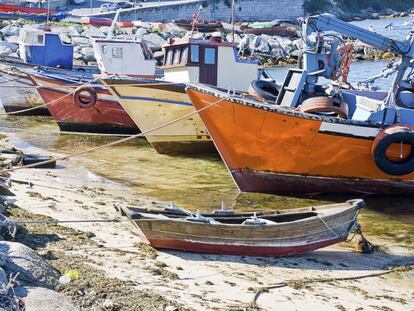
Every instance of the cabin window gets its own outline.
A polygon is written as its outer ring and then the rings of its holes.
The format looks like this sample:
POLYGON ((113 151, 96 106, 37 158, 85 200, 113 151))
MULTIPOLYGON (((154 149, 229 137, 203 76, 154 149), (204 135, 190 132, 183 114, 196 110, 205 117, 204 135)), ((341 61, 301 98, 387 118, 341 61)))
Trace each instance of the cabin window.
POLYGON ((114 47, 113 49, 112 47, 112 57, 117 58, 123 58, 123 48, 118 47, 114 47))
POLYGON ((165 64, 166 66, 171 65, 173 57, 173 50, 171 49, 172 50, 168 50, 168 51, 165 64))
POLYGON ((179 49, 175 49, 174 52, 174 57, 173 64, 175 65, 179 64, 180 60, 180 54, 181 50, 179 49))
POLYGON ((205 53, 204 62, 205 64, 209 64, 214 65, 216 61, 216 49, 214 48, 205 48, 205 53))
POLYGON ((197 45, 191 45, 191 62, 194 63, 198 63, 199 61, 199 46, 197 45))
POLYGON ((188 48, 183 48, 181 52, 181 60, 180 62, 184 64, 187 63, 188 48))
POLYGON ((103 45, 102 44, 101 49, 102 54, 106 54, 107 50, 107 45, 103 45))
POLYGON ((38 34, 36 37, 36 44, 40 45, 44 45, 44 35, 42 34, 38 34))

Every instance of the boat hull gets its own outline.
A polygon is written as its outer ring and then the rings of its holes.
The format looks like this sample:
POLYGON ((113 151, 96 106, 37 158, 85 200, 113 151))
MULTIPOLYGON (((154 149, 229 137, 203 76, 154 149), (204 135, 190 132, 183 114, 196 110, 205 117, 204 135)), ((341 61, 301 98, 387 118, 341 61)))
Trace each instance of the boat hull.
POLYGON ((97 94, 97 100, 94 106, 89 108, 82 108, 75 103, 72 94, 75 88, 83 84, 66 83, 50 77, 44 77, 37 75, 31 75, 32 79, 38 84, 43 86, 38 90, 45 103, 49 103, 48 107, 50 112, 62 131, 79 132, 103 134, 119 134, 126 135, 139 133, 139 130, 132 120, 108 91, 102 87, 96 88, 97 94))
POLYGON ((161 81, 150 81, 146 80, 134 82, 119 79, 115 80, 109 79, 102 80, 108 87, 125 110, 144 134, 149 131, 145 136, 158 153, 170 155, 188 155, 215 152, 214 145, 200 117, 195 112, 194 108, 185 92, 185 85, 168 83, 161 81), (177 119, 192 113, 194 114, 180 121, 172 123, 167 126, 161 126, 177 119), (155 127, 160 127, 158 130, 152 131, 155 127))
MULTIPOLYGON (((155 248, 168 249, 205 253, 233 255, 264 256, 284 256, 295 255, 311 251, 337 243, 345 240, 350 232, 354 228, 359 209, 363 207, 363 200, 352 200, 345 203, 325 206, 318 211, 318 207, 307 209, 313 212, 310 216, 289 221, 275 220, 265 225, 248 225, 240 223, 218 221, 211 223, 201 223, 193 220, 189 221, 184 218, 178 219, 172 219, 164 216, 159 218, 150 216, 139 219, 131 219, 139 230, 139 235, 155 248)), ((271 220, 272 216, 261 216, 261 218, 271 220)), ((291 210, 291 215, 295 215, 295 210, 291 210)))
POLYGON ((332 118, 306 114, 273 105, 269 105, 239 98, 231 100, 227 99, 227 95, 212 88, 191 85, 188 92, 196 109, 201 109, 214 102, 221 102, 199 113, 211 135, 220 154, 241 191, 283 194, 288 193, 359 193, 392 195, 413 194, 414 186, 414 174, 402 176, 393 176, 383 173, 375 164, 372 154, 372 143, 376 136, 382 129, 378 126, 355 122, 351 123, 332 118))
POLYGON ((289 256, 296 255, 312 251, 344 241, 344 238, 338 238, 317 242, 299 246, 279 246, 281 247, 273 246, 269 247, 251 246, 227 245, 220 245, 204 243, 197 243, 179 240, 161 239, 163 240, 155 239, 150 239, 149 242, 154 248, 163 249, 168 249, 191 252, 211 254, 224 255, 258 256, 262 257, 277 256, 289 256))
POLYGON ((26 66, 22 64, 7 62, 0 62, 0 83, 4 85, 0 89, 0 98, 4 108, 7 113, 11 112, 15 115, 41 116, 50 115, 47 107, 41 107, 28 111, 24 111, 20 113, 13 113, 43 105, 44 102, 37 90, 34 86, 32 80, 21 70, 13 70, 12 68, 22 69, 27 68, 31 68, 31 66, 26 66), (4 87, 9 86, 11 87, 4 87))

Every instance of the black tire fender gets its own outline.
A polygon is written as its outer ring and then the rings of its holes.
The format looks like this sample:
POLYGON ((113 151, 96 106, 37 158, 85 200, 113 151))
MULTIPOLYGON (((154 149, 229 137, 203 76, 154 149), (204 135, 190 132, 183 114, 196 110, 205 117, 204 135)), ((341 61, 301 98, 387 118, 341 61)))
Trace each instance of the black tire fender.
POLYGON ((75 104, 84 109, 91 108, 96 104, 97 100, 97 94, 96 90, 92 87, 87 87, 83 86, 78 88, 77 88, 73 95, 73 97, 75 104), (85 93, 89 94, 85 97, 84 95, 85 93))
POLYGON ((276 102, 279 92, 279 87, 274 83, 268 81, 262 80, 253 80, 249 88, 248 93, 251 95, 259 97, 269 101, 276 102))
POLYGON ((402 176, 414 172, 414 127, 403 125, 394 125, 382 130, 375 138, 372 147, 372 155, 376 165, 381 171, 389 175, 396 176, 402 176), (386 152, 389 147, 393 144, 402 142, 411 146, 410 155, 401 161, 393 161, 387 157, 386 152))

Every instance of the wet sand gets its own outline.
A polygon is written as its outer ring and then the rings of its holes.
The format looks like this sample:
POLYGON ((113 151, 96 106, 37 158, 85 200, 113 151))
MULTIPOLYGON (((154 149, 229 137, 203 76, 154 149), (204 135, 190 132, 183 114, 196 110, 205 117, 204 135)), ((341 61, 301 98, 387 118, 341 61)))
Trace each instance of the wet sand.
MULTIPOLYGON (((26 241, 33 243, 41 237, 56 235, 71 243, 63 243, 58 239, 51 239, 37 246, 36 250, 44 255, 50 249, 59 259, 48 260, 60 270, 79 268, 82 277, 96 279, 92 275, 100 274, 97 282, 91 281, 86 290, 80 281, 70 283, 59 289, 84 310, 94 310, 102 305, 105 298, 93 294, 102 293, 102 282, 110 284, 107 295, 118 304, 129 297, 121 293, 129 292, 140 301, 134 293, 146 293, 148 309, 187 308, 199 310, 224 309, 272 309, 295 310, 317 308, 324 310, 411 310, 414 293, 414 271, 405 271, 355 280, 305 284, 303 280, 331 277, 337 278, 362 276, 388 271, 389 267, 414 264, 412 212, 402 209, 402 216, 396 216, 396 206, 383 206, 385 201, 378 199, 367 202, 375 208, 362 211, 361 223, 368 239, 381 246, 381 251, 368 255, 356 252, 356 239, 348 243, 343 243, 304 255, 284 258, 261 258, 233 256, 217 256, 168 251, 158 252, 149 247, 143 247, 133 226, 117 212, 116 206, 130 204, 142 206, 166 206, 173 195, 174 182, 164 177, 168 186, 151 183, 140 190, 136 180, 150 180, 151 176, 141 174, 143 170, 150 170, 150 158, 134 159, 133 163, 142 178, 136 178, 127 183, 122 182, 122 165, 129 165, 128 154, 115 164, 116 154, 110 160, 106 158, 114 149, 87 157, 77 158, 59 163, 55 170, 35 169, 23 169, 12 173, 12 179, 20 181, 30 181, 35 185, 31 188, 23 183, 13 183, 12 190, 17 194, 14 204, 20 208, 11 210, 13 219, 24 220, 47 216, 60 221, 75 220, 112 219, 118 222, 92 223, 63 223, 59 225, 24 225, 33 238, 26 241), (112 167, 115 181, 102 177, 102 167, 112 167), (262 287, 285 281, 290 285, 266 291, 259 291, 262 287), (162 200, 154 197, 164 190, 169 193, 160 196, 162 200), (80 288, 86 292, 86 300, 79 292, 80 288), (261 293, 255 302, 257 291, 261 293)), ((212 166, 219 173, 207 180, 208 168, 204 172, 206 179, 205 185, 193 185, 201 191, 190 196, 191 200, 183 194, 192 192, 191 182, 200 177, 182 175, 182 179, 189 187, 178 192, 178 203, 193 209, 211 208, 215 205, 195 197, 214 184, 214 177, 223 176, 213 192, 207 192, 207 197, 222 194, 227 198, 234 196, 232 205, 238 208, 245 207, 257 208, 259 204, 262 208, 302 206, 308 203, 322 204, 332 199, 316 200, 306 200, 278 197, 266 202, 271 196, 249 195, 238 196, 234 185, 224 179, 225 170, 220 171, 220 162, 214 159, 196 160, 196 165, 212 166), (213 164, 202 164, 208 160, 213 164)), ((28 153, 53 154, 43 148, 34 147, 41 140, 49 144, 48 149, 54 149, 57 143, 47 136, 22 140, 23 134, 8 134, 8 141, 2 143, 8 146, 14 145, 28 153)), ((100 143, 105 139, 66 138, 66 144, 60 148, 73 151, 73 143, 81 148, 100 143)), ((194 160, 162 157, 169 163, 194 160)), ((152 149, 141 141, 142 152, 152 154, 152 149)), ((138 146, 128 146, 117 149, 127 151, 138 146)), ((153 169, 160 175, 165 166, 153 169)), ((396 203, 411 206, 410 200, 396 203)), ((135 310, 126 306, 118 310, 135 310)), ((161 174, 155 182, 162 182, 161 174)))

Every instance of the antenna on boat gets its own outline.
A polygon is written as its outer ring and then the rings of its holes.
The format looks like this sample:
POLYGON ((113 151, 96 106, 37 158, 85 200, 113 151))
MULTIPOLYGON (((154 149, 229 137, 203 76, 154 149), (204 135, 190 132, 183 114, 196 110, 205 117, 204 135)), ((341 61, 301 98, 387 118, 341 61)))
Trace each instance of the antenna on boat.
POLYGON ((235 41, 235 0, 232 1, 231 13, 232 29, 232 40, 234 44, 235 41))
POLYGON ((119 9, 118 9, 115 14, 114 18, 111 25, 106 38, 108 40, 112 39, 114 30, 115 28, 116 23, 119 17, 120 11, 119 9))
POLYGON ((49 25, 50 19, 49 21, 50 17, 50 0, 48 0, 47 3, 47 20, 46 25, 49 25))
POLYGON ((225 210, 225 206, 224 201, 221 201, 221 210, 224 211, 225 210))
POLYGON ((202 5, 200 5, 198 11, 193 14, 192 19, 192 25, 191 36, 190 36, 192 39, 193 35, 193 34, 197 26, 197 22, 203 8, 202 5))

